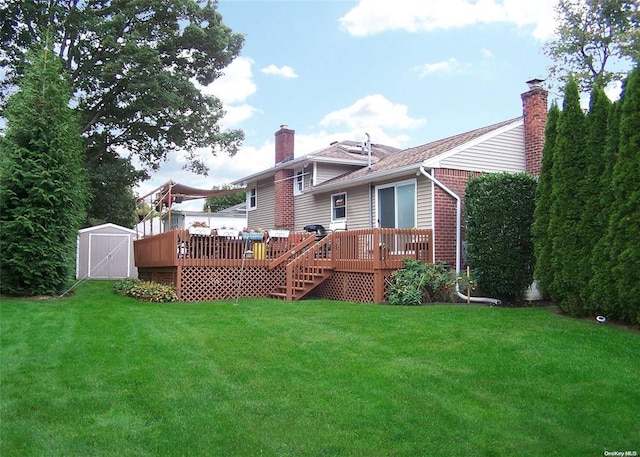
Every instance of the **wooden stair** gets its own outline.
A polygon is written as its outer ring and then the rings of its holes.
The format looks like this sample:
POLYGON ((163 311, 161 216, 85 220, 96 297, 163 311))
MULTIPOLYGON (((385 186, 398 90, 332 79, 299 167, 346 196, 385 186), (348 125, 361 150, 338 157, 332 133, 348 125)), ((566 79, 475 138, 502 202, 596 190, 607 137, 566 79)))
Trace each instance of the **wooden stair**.
POLYGON ((327 279, 333 275, 333 264, 331 260, 329 245, 331 238, 330 234, 323 239, 315 243, 288 263, 286 267, 286 283, 277 286, 275 290, 269 294, 271 297, 291 301, 296 301, 302 298, 327 279))
POLYGON ((333 275, 333 268, 329 267, 314 266, 312 267, 302 267, 304 271, 299 271, 295 276, 291 283, 277 286, 276 290, 269 294, 271 297, 286 300, 296 301, 302 298, 327 279, 333 275))

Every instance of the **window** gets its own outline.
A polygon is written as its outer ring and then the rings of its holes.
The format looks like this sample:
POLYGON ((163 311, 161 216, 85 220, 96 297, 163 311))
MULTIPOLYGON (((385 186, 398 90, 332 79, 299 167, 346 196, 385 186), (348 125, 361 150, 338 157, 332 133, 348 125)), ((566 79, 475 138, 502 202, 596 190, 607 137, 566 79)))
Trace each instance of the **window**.
POLYGON ((377 220, 379 228, 411 228, 416 226, 416 183, 414 179, 410 181, 405 181, 377 188, 376 195, 377 220))
POLYGON ((298 170, 295 172, 294 185, 294 195, 301 195, 304 190, 304 171, 302 170, 298 170))
POLYGON ((257 208, 257 192, 256 188, 253 188, 247 191, 247 199, 246 197, 247 204, 247 208, 248 210, 252 210, 257 208))
POLYGON ((342 193, 338 194, 331 195, 332 213, 332 221, 341 221, 346 219, 346 213, 347 206, 346 193, 342 193))

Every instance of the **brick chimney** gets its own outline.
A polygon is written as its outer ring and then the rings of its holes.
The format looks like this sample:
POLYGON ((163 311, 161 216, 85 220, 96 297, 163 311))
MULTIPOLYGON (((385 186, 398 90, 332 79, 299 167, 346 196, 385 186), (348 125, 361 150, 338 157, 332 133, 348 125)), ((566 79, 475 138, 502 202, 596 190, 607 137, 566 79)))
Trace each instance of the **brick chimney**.
POLYGON ((527 82, 530 90, 521 95, 523 106, 526 171, 535 176, 539 176, 542 159, 542 151, 544 146, 545 136, 545 129, 547 113, 547 100, 548 92, 541 87, 542 80, 534 79, 527 82))
MULTIPOLYGON (((274 215, 274 228, 284 230, 295 230, 294 197, 293 193, 294 189, 294 170, 282 168, 276 171, 274 178, 274 200, 275 204, 274 215)), ((294 130, 289 129, 287 125, 281 125, 280 130, 275 133, 275 165, 294 158, 294 130)))
POLYGON ((280 130, 275 133, 275 163, 278 164, 287 159, 292 159, 294 156, 294 137, 295 131, 288 128, 288 125, 281 125, 280 130))

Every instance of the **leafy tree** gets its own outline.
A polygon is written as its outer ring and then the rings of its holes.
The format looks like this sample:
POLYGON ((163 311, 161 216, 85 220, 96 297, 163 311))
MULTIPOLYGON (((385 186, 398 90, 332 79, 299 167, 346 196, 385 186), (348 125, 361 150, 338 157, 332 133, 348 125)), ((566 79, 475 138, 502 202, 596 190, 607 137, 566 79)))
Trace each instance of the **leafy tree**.
POLYGON ((583 242, 584 235, 577 230, 582 217, 582 209, 586 201, 588 193, 594 190, 585 186, 583 175, 589 164, 585 156, 585 116, 580 105, 578 86, 575 78, 570 78, 565 88, 563 109, 558 121, 557 134, 554 145, 552 176, 552 200, 549 233, 553 235, 551 263, 554 273, 551 283, 547 288, 551 297, 565 311, 578 314, 582 312, 579 298, 582 285, 577 282, 582 258, 587 255, 583 242))
MULTIPOLYGON (((203 211, 211 210, 211 212, 216 212, 239 204, 244 202, 246 198, 246 193, 243 190, 236 193, 207 198, 203 207, 203 211)), ((233 189, 230 185, 225 184, 221 186, 214 186, 213 190, 219 189, 220 190, 233 189)))
POLYGON ((570 74, 577 79, 582 90, 589 91, 594 86, 605 87, 609 82, 622 80, 628 67, 624 68, 623 61, 631 64, 640 57, 640 34, 639 30, 640 16, 637 0, 559 0, 556 7, 557 23, 556 37, 544 46, 544 53, 552 58, 555 64, 549 68, 551 76, 558 78, 561 82, 566 83, 570 74))
POLYGON ((636 67, 627 79, 621 106, 619 132, 618 157, 613 170, 613 185, 614 199, 608 233, 610 240, 611 257, 616 260, 612 271, 615 281, 618 301, 622 310, 620 318, 631 323, 640 323, 640 270, 637 263, 640 258, 640 189, 638 178, 640 174, 640 67, 636 67))
POLYGON ((472 267, 480 288, 488 294, 507 300, 520 297, 532 281, 534 265, 534 248, 531 234, 534 215, 535 203, 536 179, 529 174, 491 173, 470 179, 465 190, 465 226, 467 238, 467 258, 472 267))
POLYGON ((90 179, 90 183, 93 190, 93 196, 89 208, 89 217, 87 222, 90 227, 108 222, 131 228, 137 222, 135 212, 135 202, 136 198, 133 192, 133 188, 138 181, 146 177, 146 173, 135 169, 131 163, 130 159, 122 158, 107 152, 102 155, 99 161, 91 160, 86 163, 90 179))
POLYGON ((85 214, 86 176, 82 164, 83 142, 76 116, 68 106, 71 94, 68 82, 62 75, 62 63, 47 49, 28 56, 24 76, 21 80, 19 91, 9 98, 6 109, 7 128, 5 136, 0 143, 0 202, 2 209, 0 216, 0 251, 2 260, 0 289, 3 293, 25 295, 48 294, 60 292, 70 278, 74 268, 76 238, 85 214))
POLYGON ((534 249, 536 261, 535 276, 539 282, 541 290, 545 294, 554 276, 553 264, 551 260, 552 256, 552 238, 549 232, 550 212, 552 204, 552 179, 553 153, 557 132, 557 125, 560 114, 560 108, 554 102, 549 111, 545 128, 545 141, 543 149, 541 169, 536 191, 536 199, 532 232, 534 243, 534 249))
MULTIPOLYGON (((114 176, 115 171, 122 173, 117 182, 137 180, 140 176, 127 167, 114 165, 113 157, 123 151, 138 158, 143 165, 155 169, 170 154, 184 150, 190 159, 188 169, 205 174, 207 169, 197 155, 200 148, 210 147, 215 152, 235 154, 244 136, 239 130, 223 131, 218 123, 224 114, 220 100, 213 96, 203 94, 195 84, 207 85, 215 80, 240 52, 244 38, 224 24, 214 1, 201 4, 194 0, 73 0, 7 1, 0 6, 0 66, 8 72, 3 85, 3 95, 9 93, 24 70, 26 50, 35 45, 44 46, 44 30, 53 30, 53 38, 45 44, 63 59, 74 88, 73 105, 80 115, 83 134, 87 140, 87 156, 94 183, 100 180, 100 175, 114 176), (111 170, 97 171, 103 164, 111 170)), ((108 200, 123 198, 122 188, 116 185, 108 200)), ((106 216, 99 214, 92 214, 99 220, 106 216)))

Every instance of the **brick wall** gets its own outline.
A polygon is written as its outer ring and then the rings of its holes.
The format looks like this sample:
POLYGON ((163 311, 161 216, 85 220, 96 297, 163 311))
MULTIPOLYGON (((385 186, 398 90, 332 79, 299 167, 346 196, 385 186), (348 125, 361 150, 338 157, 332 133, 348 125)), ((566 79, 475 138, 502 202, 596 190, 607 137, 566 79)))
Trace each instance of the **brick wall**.
MULTIPOLYGON (((274 179, 274 202, 275 206, 274 217, 274 228, 285 230, 294 230, 295 220, 293 195, 294 183, 293 176, 295 172, 291 169, 283 169, 276 171, 274 179)), ((275 165, 294 157, 294 139, 295 131, 290 129, 286 125, 282 125, 279 131, 275 132, 275 165)))
POLYGON ((544 146, 545 136, 545 129, 547 113, 547 91, 538 86, 534 86, 528 91, 521 95, 523 107, 525 147, 526 167, 526 171, 535 176, 539 176, 542 158, 542 151, 544 146))
MULTIPOLYGON (((444 261, 452 267, 455 267, 456 255, 456 200, 450 195, 436 185, 434 185, 434 254, 435 262, 444 261)), ((480 176, 480 172, 471 172, 462 170, 444 169, 441 168, 433 170, 433 176, 453 192, 461 198, 461 210, 464 210, 464 196, 466 185, 470 177, 480 176)), ((463 223, 463 213, 461 216, 461 223, 463 223)), ((462 232, 462 237, 464 240, 464 232, 462 232)))

